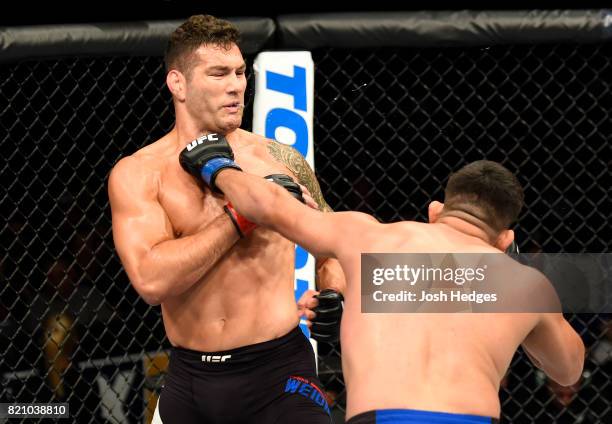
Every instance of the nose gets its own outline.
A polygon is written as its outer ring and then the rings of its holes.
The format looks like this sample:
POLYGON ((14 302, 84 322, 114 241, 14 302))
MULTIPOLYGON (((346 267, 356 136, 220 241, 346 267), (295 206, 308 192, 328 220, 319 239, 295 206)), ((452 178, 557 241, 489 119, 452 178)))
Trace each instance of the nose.
POLYGON ((232 94, 243 92, 246 88, 246 79, 244 74, 234 73, 230 75, 229 80, 227 87, 228 92, 232 94))

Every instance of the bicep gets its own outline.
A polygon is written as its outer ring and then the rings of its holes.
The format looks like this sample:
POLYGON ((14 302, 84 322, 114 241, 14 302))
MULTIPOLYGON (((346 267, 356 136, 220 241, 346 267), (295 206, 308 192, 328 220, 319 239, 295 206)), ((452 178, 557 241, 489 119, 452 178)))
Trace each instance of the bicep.
POLYGON ((131 278, 137 271, 141 261, 156 244, 173 238, 173 231, 168 218, 157 198, 155 185, 151 183, 149 176, 136 175, 124 166, 118 165, 109 176, 109 198, 111 206, 113 238, 117 252, 128 274, 131 278))

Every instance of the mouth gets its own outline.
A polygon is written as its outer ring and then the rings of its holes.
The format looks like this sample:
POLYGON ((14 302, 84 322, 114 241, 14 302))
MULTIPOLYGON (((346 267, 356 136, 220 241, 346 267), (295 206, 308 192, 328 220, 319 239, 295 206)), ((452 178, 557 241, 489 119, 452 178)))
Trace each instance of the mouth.
POLYGON ((223 107, 224 110, 230 113, 236 113, 242 110, 243 106, 240 102, 233 102, 231 103, 225 104, 223 107))

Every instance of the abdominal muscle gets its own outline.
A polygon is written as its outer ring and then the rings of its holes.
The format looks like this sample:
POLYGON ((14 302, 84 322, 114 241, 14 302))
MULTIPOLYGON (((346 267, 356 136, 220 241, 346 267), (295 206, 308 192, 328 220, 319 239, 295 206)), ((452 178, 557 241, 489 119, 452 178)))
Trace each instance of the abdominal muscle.
POLYGON ((249 237, 240 241, 197 283, 184 293, 174 298, 166 300, 162 305, 162 314, 167 335, 172 345, 198 351, 215 352, 268 341, 285 335, 298 325, 299 321, 294 295, 294 245, 277 234, 265 229, 256 229, 249 237))

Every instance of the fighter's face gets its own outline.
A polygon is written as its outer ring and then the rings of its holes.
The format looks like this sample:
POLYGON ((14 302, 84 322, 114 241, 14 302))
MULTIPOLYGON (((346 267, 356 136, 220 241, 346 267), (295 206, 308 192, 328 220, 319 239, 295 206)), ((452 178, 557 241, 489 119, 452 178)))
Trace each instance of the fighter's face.
POLYGON ((226 133, 240 127, 244 106, 244 96, 246 88, 246 64, 238 47, 233 43, 229 50, 221 46, 205 45, 198 48, 195 53, 197 59, 186 80, 185 102, 188 112, 198 125, 212 132, 226 133))

